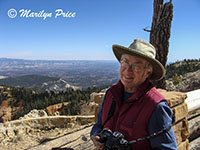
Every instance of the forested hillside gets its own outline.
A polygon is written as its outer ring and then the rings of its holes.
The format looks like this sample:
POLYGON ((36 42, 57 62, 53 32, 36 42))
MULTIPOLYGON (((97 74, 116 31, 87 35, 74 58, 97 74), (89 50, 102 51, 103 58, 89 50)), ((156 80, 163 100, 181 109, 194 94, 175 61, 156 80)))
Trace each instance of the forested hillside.
MULTIPOLYGON (((62 107, 62 114, 65 115, 75 115, 79 114, 80 110, 80 103, 83 102, 87 102, 90 98, 90 94, 93 92, 98 92, 102 89, 100 88, 89 88, 85 90, 74 90, 71 88, 64 92, 57 92, 49 91, 51 92, 45 91, 37 91, 27 88, 21 88, 11 87, 1 86, 0 91, 0 105, 4 104, 5 102, 9 103, 9 107, 10 107, 12 112, 11 113, 10 111, 12 120, 17 119, 22 116, 34 109, 44 109, 49 106, 55 104, 65 102, 69 102, 69 104, 65 106, 64 104, 62 107)), ((9 109, 5 110, 0 110, 3 111, 8 111, 9 109)), ((1 106, 2 108, 5 106, 1 106)))
POLYGON ((167 65, 166 70, 167 71, 166 74, 166 79, 172 78, 173 76, 177 76, 186 74, 187 73, 196 71, 200 69, 200 58, 199 60, 197 59, 186 59, 183 61, 178 61, 174 63, 167 65))

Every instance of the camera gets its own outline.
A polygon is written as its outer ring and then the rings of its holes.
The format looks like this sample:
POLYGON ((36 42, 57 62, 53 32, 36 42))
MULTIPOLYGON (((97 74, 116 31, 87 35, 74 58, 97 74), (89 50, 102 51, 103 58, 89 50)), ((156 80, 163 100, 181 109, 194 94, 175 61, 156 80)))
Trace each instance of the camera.
POLYGON ((125 139, 123 134, 117 131, 113 132, 111 132, 106 129, 105 129, 101 131, 100 134, 97 135, 100 137, 99 143, 100 142, 105 144, 105 146, 104 150, 130 150, 132 149, 131 146, 127 140, 125 139))

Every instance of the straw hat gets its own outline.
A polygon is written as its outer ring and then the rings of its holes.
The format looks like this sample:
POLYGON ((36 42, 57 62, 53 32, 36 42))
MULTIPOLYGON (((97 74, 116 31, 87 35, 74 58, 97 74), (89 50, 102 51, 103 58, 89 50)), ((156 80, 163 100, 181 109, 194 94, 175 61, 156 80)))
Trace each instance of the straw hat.
POLYGON ((161 63, 159 61, 155 59, 156 55, 156 51, 154 47, 149 43, 143 40, 137 39, 134 40, 134 41, 128 48, 123 46, 117 45, 113 45, 112 48, 115 55, 119 62, 121 58, 121 55, 125 53, 131 55, 137 56, 142 58, 146 60, 152 65, 153 69, 152 76, 151 74, 150 80, 151 80, 155 81, 160 80, 164 77, 165 73, 165 69, 161 63))

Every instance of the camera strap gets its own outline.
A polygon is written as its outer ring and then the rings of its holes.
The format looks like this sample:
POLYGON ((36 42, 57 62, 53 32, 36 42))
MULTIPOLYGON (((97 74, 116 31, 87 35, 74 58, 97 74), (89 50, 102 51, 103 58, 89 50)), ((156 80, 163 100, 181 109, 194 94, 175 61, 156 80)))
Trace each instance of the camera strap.
POLYGON ((158 136, 167 132, 171 129, 172 125, 167 128, 163 129, 159 131, 149 135, 150 136, 144 136, 146 137, 139 138, 135 140, 129 141, 128 144, 133 144, 137 142, 148 140, 149 140, 158 136))
POLYGON ((173 113, 172 120, 172 126, 171 124, 168 128, 164 128, 161 130, 152 134, 151 134, 148 136, 136 139, 136 140, 129 141, 129 144, 132 144, 140 141, 149 140, 158 136, 167 132, 171 129, 173 124, 174 124, 175 120, 175 116, 173 113))

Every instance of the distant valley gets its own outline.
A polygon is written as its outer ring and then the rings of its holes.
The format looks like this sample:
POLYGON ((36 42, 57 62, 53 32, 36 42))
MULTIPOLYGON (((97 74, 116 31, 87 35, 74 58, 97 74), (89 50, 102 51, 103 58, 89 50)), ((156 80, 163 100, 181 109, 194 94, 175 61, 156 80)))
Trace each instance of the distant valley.
POLYGON ((90 87, 101 87, 106 86, 112 84, 118 80, 118 75, 119 65, 117 61, 97 61, 75 60, 58 61, 52 60, 30 60, 16 59, 0 58, 0 84, 12 86, 22 87, 35 88, 40 88, 52 90, 59 91, 65 90, 67 87, 71 87, 75 89, 79 88, 82 89, 90 87))

